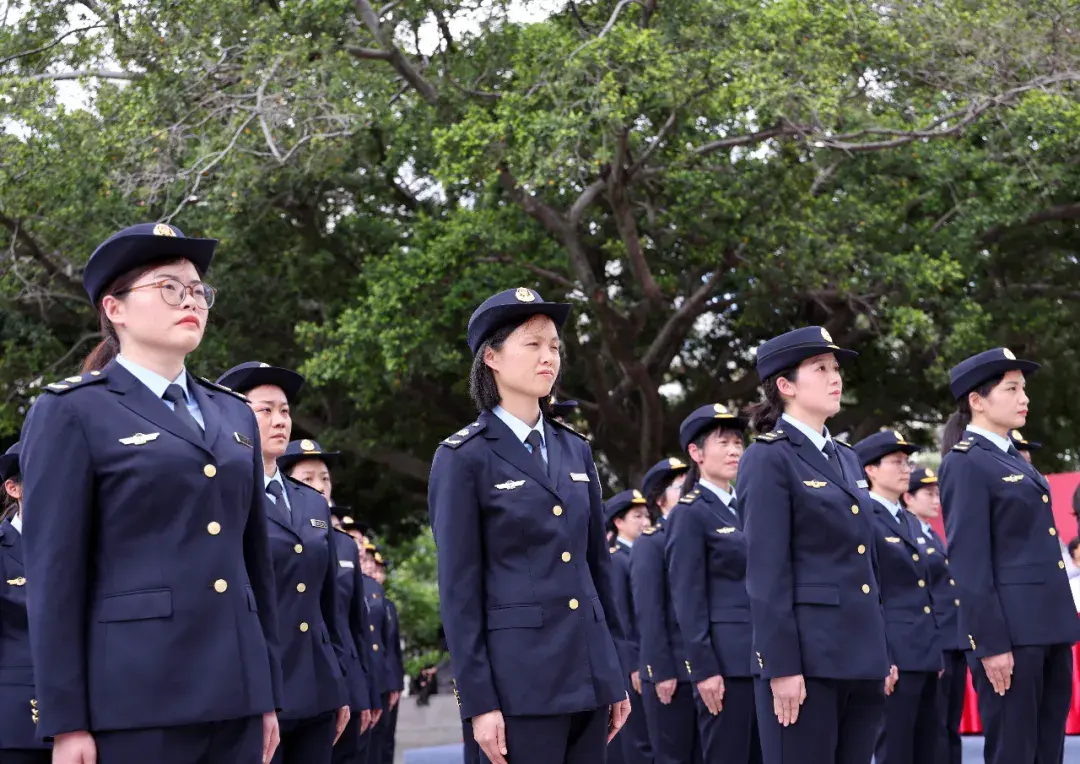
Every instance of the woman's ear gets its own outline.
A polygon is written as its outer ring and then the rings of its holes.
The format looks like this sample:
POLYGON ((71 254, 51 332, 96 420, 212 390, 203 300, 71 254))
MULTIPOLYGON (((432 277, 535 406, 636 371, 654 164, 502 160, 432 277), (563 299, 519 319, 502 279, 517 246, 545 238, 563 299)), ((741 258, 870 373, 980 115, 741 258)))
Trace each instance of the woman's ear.
POLYGON ((984 398, 975 391, 968 393, 968 399, 969 407, 972 412, 985 413, 986 407, 986 403, 984 398))
POLYGON ((777 378, 777 388, 781 395, 786 398, 794 397, 796 388, 794 383, 783 376, 777 378))

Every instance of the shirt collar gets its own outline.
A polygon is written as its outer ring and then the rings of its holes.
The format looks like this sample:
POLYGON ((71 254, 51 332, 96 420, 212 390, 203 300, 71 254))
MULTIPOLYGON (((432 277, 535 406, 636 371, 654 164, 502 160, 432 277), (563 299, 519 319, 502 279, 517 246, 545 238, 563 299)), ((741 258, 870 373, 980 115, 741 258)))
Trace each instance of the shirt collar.
POLYGON ((734 491, 728 492, 718 486, 703 478, 699 478, 697 484, 709 490, 720 499, 725 505, 729 507, 734 498, 734 491))
POLYGON ((966 427, 967 431, 984 437, 990 441, 1004 452, 1008 452, 1011 443, 1009 439, 980 427, 969 424, 966 427))
POLYGON ((279 468, 272 476, 266 476, 264 472, 264 489, 269 486, 271 482, 277 481, 282 487, 283 490, 285 487, 281 473, 279 468))
POLYGON ((22 522, 20 513, 16 513, 11 517, 10 522, 17 532, 22 533, 22 522))
POLYGON ((891 502, 883 496, 870 491, 870 496, 889 510, 889 511, 895 519, 899 519, 899 514, 903 508, 897 503, 891 502))
POLYGON ((820 451, 823 450, 825 445, 832 440, 828 430, 826 427, 824 434, 816 431, 804 423, 784 413, 781 418, 807 436, 815 447, 820 451))
POLYGON ((543 416, 540 416, 536 424, 531 427, 499 405, 493 409, 493 413, 504 423, 508 426, 521 443, 525 443, 526 439, 530 433, 535 430, 540 434, 542 444, 545 444, 544 421, 543 416))
POLYGON ((632 548, 633 542, 628 540, 621 536, 617 536, 616 541, 624 545, 628 548, 632 548))
POLYGON ((932 526, 924 520, 919 519, 920 526, 923 532, 928 535, 932 534, 932 526))
POLYGON ((159 398, 163 397, 168 387, 172 384, 177 384, 184 390, 185 401, 190 402, 191 398, 188 388, 186 370, 182 369, 177 378, 171 381, 157 373, 147 369, 127 359, 121 355, 117 355, 116 361, 146 386, 159 398))

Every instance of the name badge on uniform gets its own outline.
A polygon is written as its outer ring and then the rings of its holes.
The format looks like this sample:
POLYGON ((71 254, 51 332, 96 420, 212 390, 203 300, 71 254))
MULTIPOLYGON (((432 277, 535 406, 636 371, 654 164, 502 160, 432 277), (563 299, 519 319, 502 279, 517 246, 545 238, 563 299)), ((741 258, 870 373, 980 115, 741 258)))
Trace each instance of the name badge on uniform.
POLYGON ((858 488, 868 489, 868 482, 865 480, 861 479, 856 481, 856 484, 858 488))
POLYGON ((575 473, 571 472, 570 477, 573 482, 588 482, 589 480, 587 473, 575 473))
POLYGON ((1002 478, 1003 481, 1009 483, 1015 483, 1021 481, 1025 475, 1019 474, 1012 474, 1014 475, 1009 475, 1002 478))
POLYGON ((124 445, 130 445, 141 446, 153 441, 159 437, 160 433, 155 432, 150 434, 136 433, 128 437, 119 439, 119 442, 124 445))
POLYGON ((810 480, 808 481, 803 481, 806 486, 810 488, 817 489, 823 488, 829 484, 824 481, 810 480))
POLYGON ((312 518, 309 523, 314 527, 322 529, 328 529, 328 524, 324 521, 318 519, 312 518))
POLYGON ((356 564, 351 560, 339 560, 339 567, 354 569, 356 564))
POLYGON ((524 480, 511 480, 494 486, 498 490, 514 490, 524 485, 526 481, 524 480))
POLYGON ((885 537, 884 540, 889 543, 900 543, 901 539, 898 537, 885 537))
POLYGON ((238 432, 234 432, 234 437, 236 441, 240 444, 248 447, 253 449, 253 443, 251 439, 245 436, 238 432))

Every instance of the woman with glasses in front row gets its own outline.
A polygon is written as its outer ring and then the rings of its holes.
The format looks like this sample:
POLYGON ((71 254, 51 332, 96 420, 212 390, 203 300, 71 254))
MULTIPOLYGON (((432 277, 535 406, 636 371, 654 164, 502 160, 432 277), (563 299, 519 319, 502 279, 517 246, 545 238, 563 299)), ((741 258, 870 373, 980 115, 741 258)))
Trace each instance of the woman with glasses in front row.
POLYGON ((185 359, 201 342, 215 292, 202 282, 217 242, 184 237, 174 226, 146 224, 124 229, 97 248, 83 271, 83 284, 99 315, 104 341, 87 357, 81 374, 46 386, 28 415, 20 440, 26 573, 38 712, 38 735, 54 738, 53 764, 258 764, 268 761, 277 745, 280 692, 276 607, 263 492, 259 434, 254 415, 240 396, 185 371, 185 359))

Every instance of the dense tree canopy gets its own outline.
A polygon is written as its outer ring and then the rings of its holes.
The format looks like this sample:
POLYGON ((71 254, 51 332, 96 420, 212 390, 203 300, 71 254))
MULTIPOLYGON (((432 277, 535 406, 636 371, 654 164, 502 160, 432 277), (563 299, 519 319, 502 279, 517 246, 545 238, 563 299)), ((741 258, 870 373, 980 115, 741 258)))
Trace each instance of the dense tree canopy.
POLYGON ((222 290, 206 341, 192 360, 192 370, 213 377, 234 363, 254 359, 300 367, 310 378, 295 428, 352 453, 335 495, 379 522, 421 523, 427 470, 436 442, 476 416, 466 395, 465 323, 476 304, 498 289, 526 285, 575 304, 560 397, 578 399, 604 475, 618 489, 675 448, 678 421, 701 402, 745 403, 757 397, 752 351, 762 339, 798 324, 817 323, 863 354, 847 373, 846 409, 833 426, 856 437, 894 423, 934 426, 951 408, 944 371, 966 354, 1000 343, 1046 364, 1034 384, 1030 435, 1046 443, 1044 470, 1066 466, 1076 458, 1080 329, 1080 103, 1080 8, 1059 0, 846 2, 788 0, 600 0, 592 2, 357 0, 0 0, 0 436, 13 437, 38 383, 72 373, 98 336, 78 275, 95 244, 131 222, 162 219, 222 241, 209 280, 222 290))

